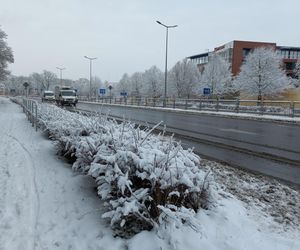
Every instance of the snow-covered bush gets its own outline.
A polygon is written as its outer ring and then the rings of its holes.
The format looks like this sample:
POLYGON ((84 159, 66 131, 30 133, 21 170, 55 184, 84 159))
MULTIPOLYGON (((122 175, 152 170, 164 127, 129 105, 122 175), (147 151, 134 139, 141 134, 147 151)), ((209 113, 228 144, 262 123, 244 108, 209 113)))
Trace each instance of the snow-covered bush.
POLYGON ((183 224, 198 228, 197 222, 194 217, 199 208, 206 208, 210 205, 208 173, 200 168, 200 158, 189 149, 185 149, 171 137, 167 137, 163 134, 155 135, 152 131, 157 127, 142 129, 129 122, 118 123, 103 116, 86 116, 66 111, 53 106, 45 104, 39 107, 39 122, 48 132, 50 137, 58 142, 59 151, 70 158, 74 157, 73 169, 94 177, 97 184, 99 197, 104 200, 107 211, 102 216, 108 219, 117 236, 129 237, 143 230, 158 229, 160 225, 173 223, 176 227, 183 224))

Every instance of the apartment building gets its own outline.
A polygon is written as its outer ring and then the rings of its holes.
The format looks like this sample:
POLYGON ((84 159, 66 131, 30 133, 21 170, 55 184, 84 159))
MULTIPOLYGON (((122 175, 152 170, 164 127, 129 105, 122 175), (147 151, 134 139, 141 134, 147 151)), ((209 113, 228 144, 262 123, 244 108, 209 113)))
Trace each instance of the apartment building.
POLYGON ((231 70, 233 75, 237 75, 239 72, 245 58, 253 49, 261 47, 266 47, 273 48, 279 55, 282 59, 283 64, 282 65, 286 72, 286 74, 293 77, 295 73, 295 68, 297 60, 300 60, 300 47, 281 46, 277 46, 277 43, 267 42, 241 41, 235 40, 230 42, 223 45, 217 47, 212 51, 199 54, 188 57, 191 60, 197 64, 200 70, 203 70, 205 64, 209 62, 210 55, 217 54, 222 56, 225 60, 229 62, 231 66, 231 70))

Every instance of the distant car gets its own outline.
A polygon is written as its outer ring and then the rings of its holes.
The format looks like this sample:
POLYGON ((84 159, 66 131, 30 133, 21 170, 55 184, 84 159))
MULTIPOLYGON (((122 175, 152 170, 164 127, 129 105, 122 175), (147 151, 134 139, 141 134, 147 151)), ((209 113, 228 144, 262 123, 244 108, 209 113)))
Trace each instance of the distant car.
POLYGON ((55 101, 55 96, 53 91, 44 91, 43 94, 42 98, 42 102, 47 101, 55 101))

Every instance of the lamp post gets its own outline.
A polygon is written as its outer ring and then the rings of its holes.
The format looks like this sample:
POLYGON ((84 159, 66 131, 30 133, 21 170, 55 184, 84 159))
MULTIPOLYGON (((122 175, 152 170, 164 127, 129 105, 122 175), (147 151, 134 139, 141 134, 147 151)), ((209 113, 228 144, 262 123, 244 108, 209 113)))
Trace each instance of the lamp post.
POLYGON ((62 71, 66 69, 66 68, 55 67, 60 71, 60 84, 62 88, 62 71))
POLYGON ((87 57, 89 56, 84 56, 84 58, 88 59, 90 62, 90 81, 89 94, 89 98, 91 98, 91 89, 92 75, 92 61, 98 58, 94 57, 96 58, 87 57))
POLYGON ((166 49, 165 66, 165 78, 164 91, 164 95, 163 106, 166 107, 167 93, 167 66, 168 50, 168 32, 169 28, 174 28, 179 26, 177 25, 170 25, 172 26, 166 25, 164 24, 159 21, 155 21, 159 24, 165 27, 166 29, 166 49))

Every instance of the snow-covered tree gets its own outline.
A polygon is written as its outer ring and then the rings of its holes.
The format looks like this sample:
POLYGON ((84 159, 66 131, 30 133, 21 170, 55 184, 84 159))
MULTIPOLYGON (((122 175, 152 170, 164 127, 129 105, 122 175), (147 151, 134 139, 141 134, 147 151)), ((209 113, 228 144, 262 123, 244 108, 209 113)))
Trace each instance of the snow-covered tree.
POLYGON ((45 88, 43 83, 43 79, 42 74, 36 73, 32 73, 30 76, 30 81, 36 89, 38 89, 39 92, 42 92, 45 88))
POLYGON ((217 54, 212 54, 214 55, 210 56, 209 61, 205 66, 204 70, 201 76, 201 86, 204 87, 209 87, 211 90, 211 94, 214 95, 219 95, 228 94, 232 92, 233 92, 232 79, 231 71, 230 68, 230 64, 217 54))
POLYGON ((28 92, 29 94, 32 93, 32 92, 34 88, 33 84, 31 82, 30 78, 25 76, 16 76, 10 75, 4 83, 6 87, 6 91, 9 93, 19 95, 24 94, 24 85, 23 87, 24 82, 28 82, 29 83, 28 92))
POLYGON ((245 61, 241 68, 241 70, 235 81, 235 86, 242 92, 249 95, 256 95, 259 101, 266 95, 271 95, 279 92, 289 87, 290 83, 284 71, 281 66, 281 59, 272 48, 266 48, 262 47, 256 49, 246 57, 245 61))
POLYGON ((152 67, 144 72, 143 77, 143 90, 146 96, 157 97, 158 97, 162 94, 163 86, 164 76, 161 70, 155 66, 152 66, 152 67))
POLYGON ((130 87, 130 78, 127 73, 125 73, 120 80, 116 87, 116 91, 120 93, 121 92, 128 92, 130 87))
POLYGON ((85 78, 80 78, 78 79, 73 83, 73 87, 78 90, 77 91, 78 95, 85 96, 87 96, 89 92, 89 80, 85 78))
POLYGON ((143 83, 143 74, 140 72, 135 72, 130 78, 130 94, 133 96, 141 96, 143 83))
POLYGON ((57 78, 56 74, 50 71, 44 70, 42 74, 43 82, 44 89, 47 90, 49 89, 50 85, 55 83, 57 78))
POLYGON ((183 97, 190 98, 192 94, 196 94, 196 87, 199 83, 200 75, 199 71, 196 65, 192 62, 190 60, 184 59, 184 60, 177 62, 174 67, 170 70, 169 75, 170 75, 169 86, 170 91, 178 97, 182 98, 183 97))
POLYGON ((101 79, 99 77, 95 76, 94 78, 93 76, 91 87, 91 95, 94 96, 98 96, 99 90, 99 89, 103 87, 103 83, 101 79))
POLYGON ((53 85, 57 84, 57 78, 56 74, 50 71, 44 70, 41 74, 37 73, 33 73, 30 75, 31 81, 35 88, 39 90, 39 91, 48 90, 49 90, 50 86, 53 85))
POLYGON ((294 84, 297 88, 298 87, 300 86, 300 60, 298 60, 296 64, 295 70, 295 74, 296 78, 294 82, 294 84))
POLYGON ((4 80, 8 76, 10 72, 7 70, 8 64, 9 63, 13 63, 14 61, 14 59, 12 50, 8 45, 6 41, 7 36, 5 32, 4 31, 0 29, 0 80, 4 80))

